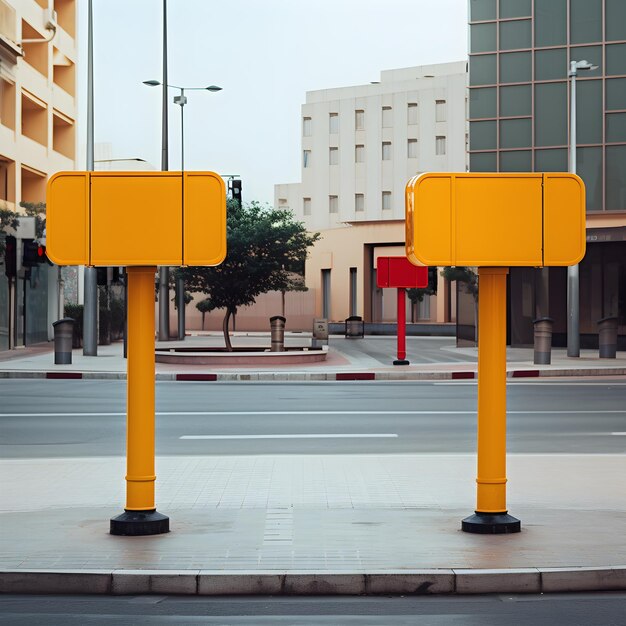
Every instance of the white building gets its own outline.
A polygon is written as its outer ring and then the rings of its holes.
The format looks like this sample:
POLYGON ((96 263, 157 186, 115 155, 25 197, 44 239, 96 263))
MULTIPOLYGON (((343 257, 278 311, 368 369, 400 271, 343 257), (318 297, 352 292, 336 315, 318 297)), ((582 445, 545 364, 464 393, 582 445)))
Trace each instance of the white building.
MULTIPOLYGON (((316 290, 316 315, 340 321, 349 315, 360 315, 367 321, 395 320, 396 311, 392 293, 383 296, 375 287, 374 270, 378 256, 404 255, 404 195, 406 182, 419 171, 467 171, 466 61, 450 63, 382 71, 380 83, 308 92, 302 111, 302 183, 275 185, 275 207, 291 209, 310 231, 322 231, 322 238, 313 249, 306 268, 307 286, 316 290)), ((420 317, 422 321, 451 321, 451 302, 443 288, 437 301, 424 304, 420 317)))

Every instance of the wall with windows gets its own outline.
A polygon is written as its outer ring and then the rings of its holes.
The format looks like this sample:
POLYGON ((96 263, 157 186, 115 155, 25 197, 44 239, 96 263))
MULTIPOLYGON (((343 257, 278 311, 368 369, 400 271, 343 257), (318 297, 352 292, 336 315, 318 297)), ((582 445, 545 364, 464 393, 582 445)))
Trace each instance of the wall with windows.
MULTIPOLYGON (((45 202, 46 181, 55 171, 75 169, 76 147, 76 40, 76 0, 0 0, 0 126, 0 206, 23 213, 20 202, 45 202), (46 30, 46 11, 53 8, 57 11, 58 25, 56 33, 46 30)), ((18 235, 18 275, 0 286, 0 350, 48 339, 52 333, 49 311, 54 308, 50 303, 58 297, 54 273, 58 270, 47 265, 31 269, 21 267, 20 255, 23 235, 18 235)))
MULTIPOLYGON (((470 0, 469 121, 470 171, 568 171, 568 159, 571 83, 568 74, 570 61, 588 61, 597 68, 579 71, 576 82, 577 134, 576 170, 586 184, 587 222, 587 253, 580 266, 580 313, 581 347, 597 345, 597 322, 602 316, 615 315, 619 318, 620 335, 626 334, 626 3, 622 0, 470 0)), ((533 270, 511 271, 511 343, 518 345, 532 343, 532 318, 539 315, 549 315, 555 319, 554 335, 557 345, 565 342, 566 293, 564 273, 555 270, 542 274, 533 270), (549 287, 549 307, 544 309, 536 295, 549 287)))
POLYGON ((465 119, 466 62, 383 71, 379 82, 374 84, 308 92, 302 110, 302 183, 275 186, 276 205, 288 206, 312 230, 332 228, 354 221, 404 219, 404 187, 409 178, 418 172, 432 170, 466 171, 465 119))

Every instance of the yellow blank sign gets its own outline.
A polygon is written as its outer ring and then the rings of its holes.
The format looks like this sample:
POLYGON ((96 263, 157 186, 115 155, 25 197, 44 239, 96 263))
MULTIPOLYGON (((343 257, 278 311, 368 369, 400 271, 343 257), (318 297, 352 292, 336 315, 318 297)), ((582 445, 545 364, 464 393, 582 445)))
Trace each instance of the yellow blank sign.
POLYGON ((406 185, 406 254, 413 264, 463 266, 552 266, 575 265, 585 254, 585 191, 583 182, 577 175, 565 173, 428 173, 415 177, 406 185))
POLYGON ((226 204, 224 183, 220 176, 210 172, 61 172, 49 179, 47 190, 47 253, 51 260, 60 265, 127 266, 168 265, 218 265, 226 256, 226 204))

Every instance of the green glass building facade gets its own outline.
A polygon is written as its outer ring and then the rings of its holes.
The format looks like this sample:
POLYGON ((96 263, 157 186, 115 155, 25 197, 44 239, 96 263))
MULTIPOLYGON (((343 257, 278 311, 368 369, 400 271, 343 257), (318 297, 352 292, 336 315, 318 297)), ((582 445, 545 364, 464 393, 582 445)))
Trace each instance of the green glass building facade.
MULTIPOLYGON (((577 172, 585 181, 587 193, 587 253, 580 266, 580 313, 581 347, 597 346, 597 321, 603 317, 618 316, 621 350, 626 347, 626 0, 469 0, 469 171, 568 171, 569 113, 570 84, 568 74, 570 60, 586 60, 599 67, 593 70, 579 71, 577 81, 577 172)), ((534 318, 547 315, 554 319, 554 345, 566 345, 566 270, 562 267, 543 271, 521 268, 511 270, 510 289, 510 342, 514 345, 532 345, 534 318)))

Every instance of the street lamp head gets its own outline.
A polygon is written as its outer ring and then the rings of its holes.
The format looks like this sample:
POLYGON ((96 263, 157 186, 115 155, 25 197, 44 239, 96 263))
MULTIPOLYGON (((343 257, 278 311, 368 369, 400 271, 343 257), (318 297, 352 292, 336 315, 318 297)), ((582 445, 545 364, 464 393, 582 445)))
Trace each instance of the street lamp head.
POLYGON ((595 65, 590 62, 586 60, 577 61, 573 60, 570 63, 570 68, 569 77, 576 76, 578 70, 596 70, 600 66, 595 65))
POLYGON ((576 68, 580 70, 594 70, 598 68, 598 66, 594 65, 590 62, 586 60, 583 60, 576 62, 576 68))
POLYGON ((222 90, 222 88, 218 86, 214 85, 211 85, 205 88, 205 89, 212 92, 217 92, 222 90))
POLYGON ((143 81, 143 84, 150 86, 160 86, 161 84, 161 82, 156 80, 146 80, 148 81, 143 81))

